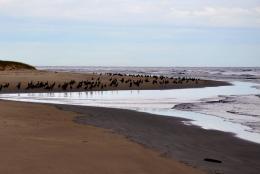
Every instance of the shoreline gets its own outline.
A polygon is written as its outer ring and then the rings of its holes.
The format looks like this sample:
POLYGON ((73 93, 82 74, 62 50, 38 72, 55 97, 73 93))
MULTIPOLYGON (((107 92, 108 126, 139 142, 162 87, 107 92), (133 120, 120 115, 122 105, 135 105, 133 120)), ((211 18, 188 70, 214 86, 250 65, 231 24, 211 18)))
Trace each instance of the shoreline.
POLYGON ((207 171, 207 173, 230 173, 232 174, 257 173, 260 169, 258 165, 260 162, 260 144, 244 140, 237 137, 230 133, 214 130, 206 130, 194 125, 186 125, 182 123, 188 119, 186 119, 156 115, 147 113, 121 109, 84 106, 58 105, 54 105, 62 110, 75 112, 79 114, 74 121, 80 124, 86 125, 90 125, 111 130, 116 133, 124 136, 132 141, 160 152, 162 156, 175 159, 187 165, 207 171), (207 158, 221 160, 222 164, 211 163, 204 160, 207 158))

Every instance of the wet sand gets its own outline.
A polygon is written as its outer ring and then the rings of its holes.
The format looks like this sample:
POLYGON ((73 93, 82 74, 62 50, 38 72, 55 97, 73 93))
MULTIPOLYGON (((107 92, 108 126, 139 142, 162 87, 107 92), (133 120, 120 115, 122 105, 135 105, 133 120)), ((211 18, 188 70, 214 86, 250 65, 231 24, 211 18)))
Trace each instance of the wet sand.
POLYGON ((127 110, 106 108, 77 106, 55 105, 59 108, 68 111, 78 112, 78 116, 76 117, 75 122, 86 125, 90 125, 113 130, 114 132, 124 136, 131 140, 149 148, 154 149, 160 152, 162 156, 179 160, 188 165, 205 170, 209 173, 242 174, 249 173, 254 174, 258 174, 260 170, 260 144, 250 142, 236 138, 232 134, 213 130, 205 130, 195 126, 188 126, 183 124, 184 119, 155 115, 127 110), (223 163, 218 163, 208 162, 204 160, 206 158, 219 160, 223 163))
POLYGON ((0 93, 37 92, 65 92, 78 91, 117 90, 136 90, 159 89, 165 89, 188 88, 195 88, 217 86, 230 85, 229 83, 220 81, 202 80, 198 79, 194 80, 186 80, 177 79, 178 77, 172 79, 167 77, 163 79, 151 77, 140 77, 124 75, 120 74, 116 75, 103 74, 83 73, 61 72, 42 71, 28 70, 22 71, 0 71, 0 86, 10 83, 9 84, 8 88, 4 88, 0 89, 0 93), (27 89, 28 83, 33 82, 33 84, 37 84, 39 82, 48 83, 50 87, 54 82, 55 84, 52 90, 40 88, 31 89, 27 89), (92 87, 90 84, 87 86, 83 84, 80 88, 77 88, 78 84, 83 81, 87 81, 88 83, 92 83, 92 87), (72 85, 68 85, 66 90, 62 89, 62 85, 66 83, 70 83, 72 81, 76 82, 72 85), (21 86, 19 90, 17 89, 17 85, 21 82, 21 86), (111 84, 112 80, 116 83, 111 84), (138 85, 134 84, 138 82, 139 83, 138 85))

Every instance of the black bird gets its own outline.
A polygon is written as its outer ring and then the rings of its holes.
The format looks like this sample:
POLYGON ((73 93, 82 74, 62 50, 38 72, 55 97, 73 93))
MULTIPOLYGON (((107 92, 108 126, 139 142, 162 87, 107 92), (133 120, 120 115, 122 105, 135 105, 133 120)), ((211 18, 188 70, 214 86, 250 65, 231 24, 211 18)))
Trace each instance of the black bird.
POLYGON ((73 85, 77 82, 75 80, 71 80, 69 83, 71 87, 73 85))
POLYGON ((17 87, 18 90, 20 90, 21 86, 21 82, 19 82, 16 87, 17 87))
POLYGON ((9 87, 9 83, 7 83, 3 85, 3 88, 8 88, 9 87))
POLYGON ((84 82, 79 82, 77 86, 77 89, 81 88, 83 83, 84 82))
POLYGON ((63 90, 67 90, 68 84, 69 83, 65 83, 61 86, 63 90))

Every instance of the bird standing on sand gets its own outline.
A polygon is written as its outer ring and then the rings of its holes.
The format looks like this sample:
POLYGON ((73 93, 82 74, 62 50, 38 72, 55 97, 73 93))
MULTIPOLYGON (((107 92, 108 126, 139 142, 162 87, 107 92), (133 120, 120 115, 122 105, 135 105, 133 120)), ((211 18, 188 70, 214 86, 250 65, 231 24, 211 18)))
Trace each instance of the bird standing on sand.
POLYGON ((8 88, 9 87, 9 83, 7 83, 3 85, 3 88, 8 88))
POLYGON ((18 90, 20 90, 21 86, 21 82, 19 82, 16 87, 17 87, 18 90))

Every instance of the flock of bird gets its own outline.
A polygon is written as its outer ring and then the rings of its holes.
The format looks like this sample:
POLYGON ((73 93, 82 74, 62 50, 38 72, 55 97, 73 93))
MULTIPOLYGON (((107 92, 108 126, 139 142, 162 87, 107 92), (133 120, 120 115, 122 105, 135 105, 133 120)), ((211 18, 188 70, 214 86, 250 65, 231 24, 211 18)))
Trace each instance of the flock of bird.
MULTIPOLYGON (((63 91, 74 90, 102 90, 106 89, 117 88, 120 84, 124 84, 127 88, 127 85, 130 89, 134 87, 136 88, 140 88, 142 84, 149 83, 153 85, 167 85, 171 83, 175 84, 179 84, 188 83, 191 81, 197 84, 199 80, 195 78, 181 77, 176 78, 172 77, 171 78, 163 76, 140 75, 134 75, 118 74, 106 73, 105 75, 109 76, 109 80, 103 81, 101 80, 102 74, 101 74, 96 78, 92 77, 92 79, 79 81, 71 80, 67 82, 60 83, 52 82, 45 81, 45 82, 41 81, 33 82, 33 81, 26 83, 28 84, 23 84, 20 82, 16 84, 15 88, 18 90, 26 90, 43 89, 49 91, 53 91, 54 89, 58 89, 63 91)), ((8 83, 3 83, 5 84, 0 84, 0 92, 4 89, 8 89, 11 85, 8 83)))

